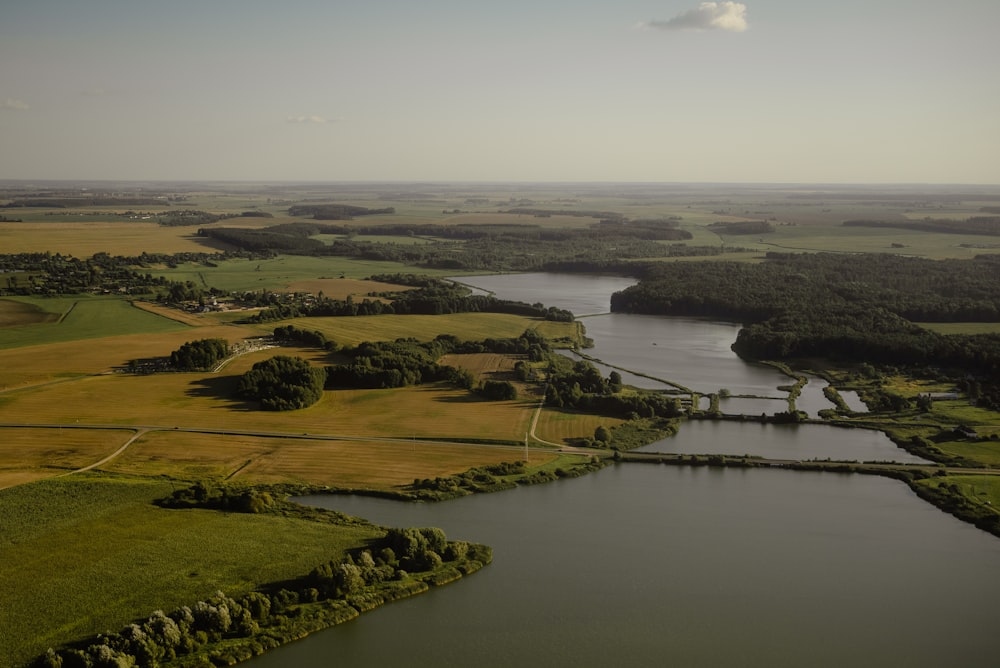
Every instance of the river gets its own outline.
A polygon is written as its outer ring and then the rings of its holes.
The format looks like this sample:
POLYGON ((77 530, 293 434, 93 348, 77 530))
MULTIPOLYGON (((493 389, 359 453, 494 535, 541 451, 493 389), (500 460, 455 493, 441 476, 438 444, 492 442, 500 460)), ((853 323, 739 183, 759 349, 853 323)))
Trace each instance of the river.
MULTIPOLYGON (((829 473, 675 467, 646 464, 619 464, 582 478, 435 504, 408 504, 362 497, 313 497, 305 500, 393 526, 440 526, 452 537, 488 543, 494 547, 494 564, 458 583, 382 608, 253 660, 254 668, 285 666, 605 666, 611 664, 630 666, 996 666, 994 604, 1000 597, 1000 541, 922 502, 902 483, 878 477, 829 473)), ((775 425, 728 422, 687 424, 680 433, 702 431, 701 443, 737 441, 737 450, 767 446, 813 452, 817 433, 853 452, 865 453, 884 445, 865 441, 872 432, 807 426, 783 430, 775 425), (746 430, 733 434, 712 431, 717 428, 746 430)), ((593 277, 558 278, 586 292, 573 298, 583 303, 601 288, 593 277)), ((526 299, 483 285, 509 298, 561 306, 550 294, 526 299)), ((755 368, 744 376, 747 386, 768 387, 755 368)))

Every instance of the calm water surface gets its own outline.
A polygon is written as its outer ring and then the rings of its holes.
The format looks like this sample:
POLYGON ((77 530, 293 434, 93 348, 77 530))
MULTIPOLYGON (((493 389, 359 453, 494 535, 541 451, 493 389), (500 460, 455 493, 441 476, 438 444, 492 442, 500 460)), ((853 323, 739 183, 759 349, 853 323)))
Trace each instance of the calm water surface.
POLYGON ((699 454, 753 455, 776 459, 808 460, 813 459, 831 459, 849 461, 891 461, 907 463, 926 463, 924 459, 910 454, 898 447, 882 432, 860 429, 846 429, 828 425, 812 424, 795 425, 787 424, 762 424, 754 422, 688 420, 683 422, 675 436, 638 448, 640 452, 699 454))
POLYGON ((1000 541, 917 500, 903 484, 882 478, 822 473, 672 467, 624 463, 583 478, 429 505, 361 498, 313 497, 307 501, 399 526, 440 526, 451 536, 486 542, 495 548, 495 564, 458 583, 388 606, 255 659, 254 668, 285 666, 665 666, 996 666, 994 603, 1000 599, 1000 541))
MULTIPOLYGON (((440 526, 452 537, 489 543, 495 549, 495 564, 458 583, 383 608, 252 661, 253 668, 333 666, 659 666, 997 666, 995 609, 1000 593, 1000 541, 918 500, 903 484, 883 478, 825 473, 673 467, 623 463, 583 478, 435 504, 404 504, 371 498, 321 497, 307 500, 392 526, 440 526)), ((669 319, 615 314, 584 319, 590 336, 597 339, 601 358, 648 373, 652 371, 700 390, 783 397, 776 387, 789 381, 779 373, 742 363, 728 348, 736 334, 735 326, 669 319)), ((749 448, 778 457, 872 459, 901 452, 876 432, 740 423, 687 422, 675 439, 656 445, 705 452, 710 442, 743 455, 749 448)), ((632 283, 629 279, 548 275, 462 278, 508 298, 569 308, 578 314, 606 312, 610 292, 632 283)))

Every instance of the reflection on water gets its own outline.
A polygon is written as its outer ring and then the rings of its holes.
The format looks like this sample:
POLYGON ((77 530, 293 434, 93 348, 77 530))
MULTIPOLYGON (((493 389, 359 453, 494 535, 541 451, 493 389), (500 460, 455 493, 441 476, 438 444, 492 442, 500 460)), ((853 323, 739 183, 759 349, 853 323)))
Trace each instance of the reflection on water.
POLYGON ((921 502, 901 482, 857 475, 622 464, 582 478, 435 504, 403 504, 371 498, 320 497, 310 501, 395 526, 440 526, 451 536, 489 543, 495 548, 495 564, 460 582, 383 608, 251 661, 253 668, 351 666, 477 666, 504 668, 511 666, 818 666, 996 666, 994 603, 1000 599, 1000 541, 921 502))
POLYGON ((891 461, 905 463, 928 463, 924 459, 910 454, 897 446, 882 432, 863 429, 849 429, 822 424, 763 424, 755 422, 702 420, 686 420, 676 435, 636 449, 641 452, 700 454, 752 455, 775 459, 809 460, 814 459, 831 459, 845 461, 891 461))
MULTIPOLYGON (((391 605, 253 660, 253 668, 351 666, 482 667, 536 666, 586 668, 593 666, 928 666, 995 667, 995 606, 1000 597, 1000 541, 922 502, 901 482, 869 476, 763 470, 715 469, 623 463, 581 478, 435 504, 404 504, 362 497, 318 497, 309 501, 392 526, 440 526, 452 537, 484 542, 494 546, 495 564, 459 583, 391 605)), ((744 364, 729 349, 737 326, 618 314, 584 319, 602 359, 686 384, 700 391, 784 397, 775 387, 791 382, 773 369, 744 364)), ((880 433, 826 426, 686 421, 678 435, 648 448, 703 453, 753 454, 781 458, 891 459, 913 461, 880 433)), ((464 278, 509 298, 568 308, 579 314, 606 311, 607 298, 625 279, 536 275, 464 278)))

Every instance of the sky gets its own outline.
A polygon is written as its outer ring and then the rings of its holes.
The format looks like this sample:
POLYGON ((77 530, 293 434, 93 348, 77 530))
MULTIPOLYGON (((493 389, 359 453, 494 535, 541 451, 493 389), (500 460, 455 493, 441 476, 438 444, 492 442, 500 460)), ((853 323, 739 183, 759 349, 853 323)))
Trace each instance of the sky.
POLYGON ((995 0, 750 0, 742 2, 683 0, 512 0, 488 3, 467 0, 8 0, 0 5, 0 179, 300 181, 501 181, 1000 184, 1000 3, 995 0))

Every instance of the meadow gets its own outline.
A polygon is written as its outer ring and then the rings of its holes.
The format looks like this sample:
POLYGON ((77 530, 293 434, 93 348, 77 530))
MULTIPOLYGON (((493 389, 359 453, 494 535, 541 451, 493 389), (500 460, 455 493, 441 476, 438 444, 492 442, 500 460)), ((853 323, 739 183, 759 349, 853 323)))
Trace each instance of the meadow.
POLYGON ((442 333, 452 334, 465 341, 477 341, 489 338, 508 338, 517 337, 526 330, 538 326, 543 335, 552 338, 576 336, 576 327, 570 323, 550 323, 533 318, 495 313, 465 313, 437 315, 387 315, 350 317, 318 317, 290 319, 252 326, 257 332, 272 331, 276 327, 289 325, 322 332, 326 337, 342 346, 354 346, 364 341, 392 340, 411 337, 421 340, 429 340, 442 333))
POLYGON ((253 590, 262 585, 306 574, 314 567, 383 533, 367 525, 338 526, 266 514, 223 513, 207 510, 168 510, 153 505, 152 500, 168 496, 177 486, 169 481, 94 474, 83 474, 0 490, 0 545, 4 566, 0 571, 0 666, 19 666, 38 654, 69 639, 82 638, 122 626, 159 608, 166 611, 210 597, 217 589, 231 595, 253 590))

